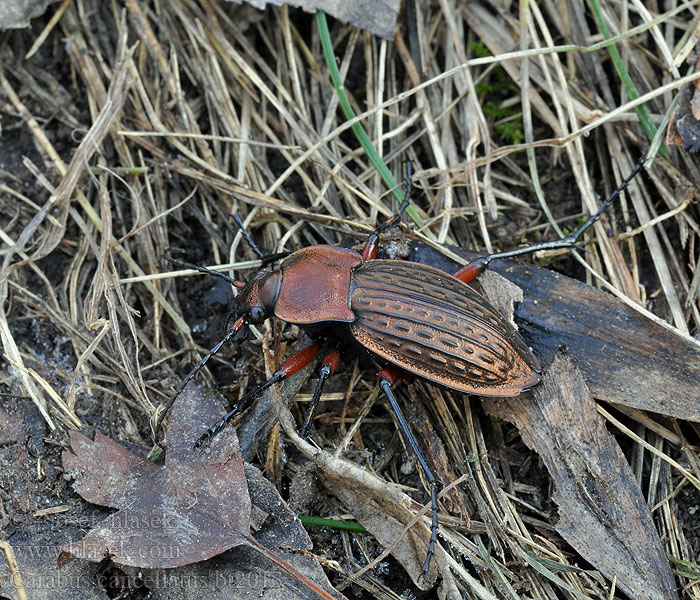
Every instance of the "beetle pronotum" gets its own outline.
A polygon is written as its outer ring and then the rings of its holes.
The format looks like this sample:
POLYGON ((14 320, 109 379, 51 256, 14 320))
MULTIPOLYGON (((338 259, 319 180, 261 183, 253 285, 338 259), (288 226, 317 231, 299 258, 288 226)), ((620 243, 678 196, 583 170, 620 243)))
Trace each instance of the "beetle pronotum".
MULTIPOLYGON (((540 365, 514 326, 497 312, 486 299, 468 285, 496 259, 512 257, 543 250, 576 247, 577 242, 643 167, 643 157, 630 174, 601 206, 576 232, 565 238, 514 250, 492 254, 469 263, 451 275, 429 266, 404 261, 376 259, 379 234, 399 221, 410 196, 410 173, 407 179, 406 199, 397 215, 376 229, 368 238, 361 253, 331 246, 311 246, 292 252, 275 271, 262 271, 246 283, 203 268, 196 269, 225 279, 240 290, 232 310, 234 322, 222 340, 211 349, 185 378, 176 392, 174 398, 218 350, 247 324, 259 324, 273 316, 302 328, 314 339, 352 340, 386 366, 377 373, 378 383, 388 400, 430 486, 432 515, 431 535, 423 571, 427 572, 436 541, 438 523, 437 480, 422 454, 392 390, 403 373, 461 392, 486 396, 513 397, 540 382, 540 365)), ((207 430, 195 444, 200 445, 222 428, 236 415, 244 410, 267 388, 297 372, 312 361, 322 346, 316 342, 283 362, 269 380, 246 394, 235 408, 207 430)), ((341 356, 337 343, 321 360, 320 377, 301 429, 302 436, 307 435, 326 380, 337 369, 341 356)), ((244 231, 248 243, 259 252, 250 238, 244 231)))

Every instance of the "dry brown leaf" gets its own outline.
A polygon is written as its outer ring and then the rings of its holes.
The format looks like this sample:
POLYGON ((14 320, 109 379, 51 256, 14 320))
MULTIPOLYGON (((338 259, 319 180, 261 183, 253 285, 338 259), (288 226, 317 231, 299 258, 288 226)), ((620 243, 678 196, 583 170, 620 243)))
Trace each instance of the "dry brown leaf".
MULTIPOLYGON (((128 451, 124 447, 98 432, 93 442, 78 432, 70 434, 74 454, 64 451, 63 462, 66 472, 75 478, 74 489, 89 502, 119 509, 89 531, 83 539, 64 546, 58 563, 65 563, 69 556, 99 563, 108 557, 115 564, 139 567, 138 578, 148 577, 149 585, 155 589, 162 577, 144 570, 189 566, 189 574, 211 587, 211 598, 221 598, 220 580, 241 578, 240 570, 222 564, 203 570, 192 564, 209 559, 237 546, 249 547, 264 559, 250 558, 250 553, 241 555, 249 563, 266 567, 255 597, 289 598, 289 579, 281 575, 285 571, 299 587, 294 597, 302 599, 318 597, 328 600, 342 600, 343 596, 334 591, 314 560, 290 555, 286 560, 269 550, 267 546, 309 550, 311 541, 272 486, 252 467, 245 467, 234 428, 228 427, 203 448, 192 449, 195 442, 222 407, 210 397, 204 397, 196 385, 190 382, 173 404, 167 433, 168 449, 164 466, 157 465, 128 451), (261 532, 262 541, 251 537, 251 500, 247 480, 252 481, 257 520, 261 522, 273 516, 273 523, 261 532), (269 569, 270 561, 279 568, 269 569)), ((181 572, 174 578, 187 580, 188 572, 181 572)), ((201 589, 195 597, 201 598, 201 589)))
POLYGON ((81 496, 92 503, 119 509, 87 533, 84 538, 62 548, 71 556, 98 562, 109 556, 114 563, 148 568, 176 567, 205 560, 238 545, 249 543, 251 507, 243 463, 234 429, 228 428, 210 445, 200 451, 193 451, 193 444, 220 408, 214 400, 204 398, 196 386, 190 383, 174 403, 167 434, 168 450, 164 467, 133 454, 117 443, 98 432, 93 441, 78 433, 71 433, 71 444, 75 455, 64 451, 63 462, 66 472, 75 479, 74 487, 81 496))
POLYGON ((700 148, 700 92, 694 84, 686 84, 679 92, 677 98, 677 105, 668 125, 666 139, 667 145, 674 145, 683 146, 687 152, 697 152, 700 148))

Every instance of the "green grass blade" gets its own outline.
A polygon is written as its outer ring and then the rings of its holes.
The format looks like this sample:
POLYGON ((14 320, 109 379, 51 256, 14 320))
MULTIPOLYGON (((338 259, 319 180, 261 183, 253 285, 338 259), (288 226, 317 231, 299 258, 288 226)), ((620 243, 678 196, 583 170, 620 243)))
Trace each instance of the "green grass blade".
MULTIPOLYGON (((620 54, 615 45, 608 46, 608 51, 628 97, 632 100, 637 99, 639 95, 634 84, 631 79, 620 54)), ((652 121, 648 112, 644 106, 638 106, 636 109, 642 127, 649 141, 653 140, 656 134, 656 128, 652 121)), ((608 40, 612 37, 603 16, 599 0, 591 0, 591 6, 597 22, 599 30, 605 39, 608 40)), ((666 154, 666 148, 661 149, 662 154, 666 154)))
MULTIPOLYGON (((347 119, 357 117, 350 103, 339 73, 329 31, 325 13, 319 10, 316 14, 316 20, 323 52, 333 85, 338 95, 340 105, 347 119)), ((399 203, 405 199, 405 193, 374 147, 368 135, 360 123, 355 123, 352 127, 352 131, 363 148, 369 160, 399 203)), ((417 226, 421 226, 423 222, 413 205, 409 204, 405 211, 417 226)))

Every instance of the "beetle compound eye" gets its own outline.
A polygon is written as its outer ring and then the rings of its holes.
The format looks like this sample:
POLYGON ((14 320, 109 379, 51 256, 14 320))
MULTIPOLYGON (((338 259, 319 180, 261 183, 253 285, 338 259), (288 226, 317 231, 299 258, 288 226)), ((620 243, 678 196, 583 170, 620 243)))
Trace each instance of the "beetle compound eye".
POLYGON ((261 322, 265 320, 265 313, 264 309, 260 306, 255 305, 255 306, 250 307, 249 314, 249 318, 251 322, 257 323, 261 322))

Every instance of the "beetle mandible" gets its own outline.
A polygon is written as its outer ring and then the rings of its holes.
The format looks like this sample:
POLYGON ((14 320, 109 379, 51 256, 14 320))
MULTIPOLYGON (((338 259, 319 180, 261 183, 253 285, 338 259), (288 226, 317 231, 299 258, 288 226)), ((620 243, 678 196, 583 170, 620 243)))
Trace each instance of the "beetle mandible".
MULTIPOLYGON (((377 380, 396 415, 405 437, 416 456, 430 486, 432 515, 431 535, 423 571, 427 572, 436 541, 438 524, 437 479, 423 456, 391 388, 405 373, 460 392, 484 396, 513 397, 540 382, 540 364, 514 326, 497 312, 489 302, 469 285, 494 260, 545 250, 576 247, 578 240, 639 172, 646 160, 643 156, 630 174, 591 217, 574 233, 562 239, 489 255, 471 262, 451 275, 430 266, 398 260, 381 260, 376 258, 379 235, 386 229, 398 223, 411 195, 410 170, 406 179, 406 197, 397 214, 370 234, 361 252, 330 246, 311 246, 292 252, 274 271, 264 270, 247 282, 234 280, 225 275, 200 267, 196 269, 225 279, 240 290, 232 308, 234 322, 222 340, 205 355, 179 386, 174 398, 218 350, 247 324, 259 324, 272 317, 294 324, 305 330, 312 339, 352 340, 386 366, 377 372, 377 380)), ((282 363, 268 381, 244 395, 238 405, 204 433, 194 445, 199 446, 227 424, 233 417, 246 409, 267 388, 297 372, 310 363, 320 351, 321 343, 315 342, 282 363)), ((337 368, 342 355, 336 345, 322 358, 319 380, 300 431, 303 438, 308 432, 326 380, 337 368)), ((262 256, 238 220, 246 240, 262 256)))

